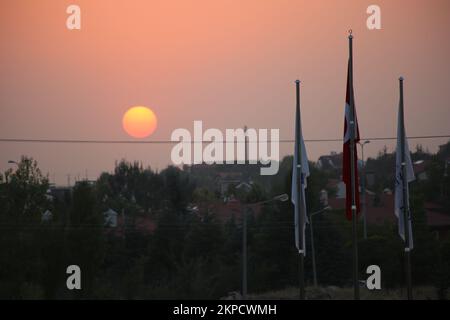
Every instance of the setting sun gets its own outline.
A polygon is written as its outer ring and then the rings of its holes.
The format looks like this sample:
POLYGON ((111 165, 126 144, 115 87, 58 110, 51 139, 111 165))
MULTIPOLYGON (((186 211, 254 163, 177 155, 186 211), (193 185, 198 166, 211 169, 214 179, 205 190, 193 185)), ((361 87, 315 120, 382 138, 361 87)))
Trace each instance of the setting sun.
POLYGON ((156 130, 157 126, 157 119, 155 113, 149 108, 141 106, 136 106, 131 108, 124 114, 122 122, 124 130, 131 136, 135 138, 144 138, 149 136, 156 130))

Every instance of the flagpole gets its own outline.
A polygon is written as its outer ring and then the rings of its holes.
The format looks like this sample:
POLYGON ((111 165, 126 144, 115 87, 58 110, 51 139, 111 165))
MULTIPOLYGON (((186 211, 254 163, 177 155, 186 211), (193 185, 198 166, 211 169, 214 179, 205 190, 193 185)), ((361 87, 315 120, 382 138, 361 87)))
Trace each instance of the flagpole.
POLYGON ((411 268, 410 250, 409 209, 408 191, 407 189, 408 179, 406 169, 405 141, 404 113, 403 90, 403 77, 399 77, 400 95, 400 110, 399 114, 400 118, 400 143, 401 161, 402 179, 403 211, 403 220, 405 239, 405 246, 404 250, 405 254, 405 271, 407 286, 407 296, 408 300, 413 300, 412 293, 411 268))
POLYGON ((349 45, 350 65, 349 69, 350 85, 350 150, 351 176, 352 202, 352 222, 353 266, 353 275, 354 297, 355 301, 360 299, 359 291, 358 270, 357 226, 357 219, 356 192, 355 169, 356 171, 354 157, 355 159, 355 116, 354 103, 353 80, 353 39, 352 32, 350 29, 349 34, 349 45))
POLYGON ((297 191, 296 198, 297 196, 298 218, 298 228, 299 254, 299 297, 301 301, 305 299, 304 267, 304 245, 303 240, 304 208, 303 204, 304 202, 302 188, 303 188, 302 181, 302 149, 300 135, 301 130, 300 111, 300 81, 296 79, 296 121, 298 126, 296 129, 296 137, 297 149, 297 159, 298 159, 296 164, 297 176, 296 182, 297 186, 297 191))

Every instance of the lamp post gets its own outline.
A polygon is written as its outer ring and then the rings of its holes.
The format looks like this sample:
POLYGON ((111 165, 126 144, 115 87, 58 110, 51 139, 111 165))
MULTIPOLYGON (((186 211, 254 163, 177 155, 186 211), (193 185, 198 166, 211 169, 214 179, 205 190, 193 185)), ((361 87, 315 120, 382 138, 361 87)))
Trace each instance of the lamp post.
POLYGON ((309 223, 310 229, 311 245, 312 261, 313 275, 314 287, 318 287, 317 278, 316 264, 315 251, 314 243, 313 224, 313 216, 332 209, 328 206, 318 211, 314 212, 310 214, 310 219, 309 223))
POLYGON ((244 209, 242 213, 243 215, 243 231, 242 236, 243 234, 242 245, 242 260, 243 258, 242 267, 242 298, 245 300, 247 296, 247 213, 250 209, 251 206, 261 205, 266 204, 277 201, 284 202, 290 198, 287 194, 283 194, 274 197, 268 200, 259 202, 247 204, 244 205, 244 209))
POLYGON ((369 143, 370 143, 370 140, 367 140, 362 143, 358 143, 361 147, 362 153, 361 152, 362 159, 362 163, 363 175, 361 181, 361 187, 362 199, 363 223, 363 235, 364 239, 367 239, 367 232, 366 211, 366 192, 365 188, 366 178, 366 170, 365 165, 364 150, 364 146, 369 143))

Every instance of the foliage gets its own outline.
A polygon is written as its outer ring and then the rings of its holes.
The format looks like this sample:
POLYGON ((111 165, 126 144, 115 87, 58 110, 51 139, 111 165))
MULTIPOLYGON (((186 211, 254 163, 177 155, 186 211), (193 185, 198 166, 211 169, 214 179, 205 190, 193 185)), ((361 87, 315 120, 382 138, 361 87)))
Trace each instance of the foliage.
MULTIPOLYGON (((250 208, 262 208, 248 214, 248 292, 260 293, 298 286, 298 253, 294 245, 293 206, 290 201, 282 202, 270 201, 274 196, 291 193, 292 157, 285 157, 280 163, 279 175, 261 178, 258 166, 250 167, 241 165, 179 168, 170 166, 160 172, 124 160, 116 164, 114 173, 103 173, 95 183, 79 182, 62 198, 50 199, 48 179, 43 176, 34 160, 24 157, 16 168, 8 170, 0 176, 0 298, 9 299, 144 299, 200 299, 225 297, 229 292, 241 290, 242 272, 242 217, 231 211, 227 221, 214 210, 223 199, 215 186, 218 172, 240 173, 243 181, 249 181, 250 188, 229 187, 229 193, 244 204, 260 203, 250 208), (82 291, 68 291, 65 285, 66 267, 71 264, 80 265, 82 272, 82 291), (104 213, 108 208, 117 212, 120 225, 114 228, 104 226, 104 213), (140 229, 139 221, 151 221, 156 227, 150 231, 140 229), (53 219, 47 222, 41 221, 41 215, 46 210, 52 211, 53 219)), ((435 285, 438 296, 445 299, 450 285, 450 243, 441 239, 428 226, 424 207, 427 201, 434 201, 448 208, 449 179, 442 175, 450 148, 446 145, 434 157, 420 148, 413 154, 414 160, 426 159, 429 180, 411 183, 411 209, 414 219, 413 281, 415 285, 435 285)), ((351 224, 344 217, 343 210, 331 210, 312 216, 318 281, 323 286, 348 286, 351 280, 351 224)), ((365 268, 372 263, 382 268, 382 288, 390 289, 404 286, 402 244, 395 225, 387 224, 376 226, 370 224, 367 239, 359 241, 360 278, 366 278, 365 268)), ((328 181, 339 176, 338 170, 323 171, 310 162, 310 175, 306 192, 308 214, 321 211, 320 191, 327 188, 328 181)), ((367 160, 367 170, 375 173, 377 184, 372 188, 379 196, 384 188, 392 188, 395 156, 385 150, 376 158, 367 160)), ((307 255, 305 260, 306 282, 312 284, 311 235, 308 224, 306 236, 307 255)))

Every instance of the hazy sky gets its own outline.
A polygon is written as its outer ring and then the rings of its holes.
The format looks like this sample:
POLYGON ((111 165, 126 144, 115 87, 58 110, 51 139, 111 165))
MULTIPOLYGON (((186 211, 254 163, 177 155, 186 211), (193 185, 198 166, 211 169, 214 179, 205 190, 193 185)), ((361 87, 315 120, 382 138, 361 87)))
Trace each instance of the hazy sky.
MULTIPOLYGON (((143 105, 152 108, 158 118, 158 128, 148 140, 168 140, 176 127, 192 129, 194 120, 203 120, 204 127, 221 129, 247 126, 257 128, 280 128, 280 138, 289 139, 294 137, 295 79, 301 79, 303 131, 305 139, 341 138, 343 130, 346 75, 348 51, 347 30, 354 29, 354 74, 356 105, 362 137, 395 136, 398 99, 398 76, 405 76, 406 127, 408 136, 450 134, 450 1, 374 0, 335 1, 241 0, 174 1, 132 0, 0 0, 0 138, 114 139, 131 140, 121 127, 122 116, 130 106, 143 105), (381 30, 367 30, 367 8, 371 3, 381 6, 381 30), (68 30, 66 9, 72 3, 81 7, 81 30, 68 30)), ((155 168, 162 168, 170 162, 170 145, 143 145, 19 144, 0 142, 0 172, 9 167, 7 160, 17 160, 22 154, 36 157, 43 170, 60 184, 66 183, 68 175, 84 177, 86 170, 91 179, 103 170, 112 170, 116 159, 138 160, 155 168)), ((311 160, 332 150, 340 151, 343 146, 339 143, 307 143, 311 160)), ((372 142, 366 147, 367 155, 374 155, 386 144, 392 151, 393 141, 372 142)), ((447 139, 409 141, 411 146, 421 143, 433 151, 447 139)), ((281 155, 292 153, 293 145, 284 143, 281 148, 281 155)))

